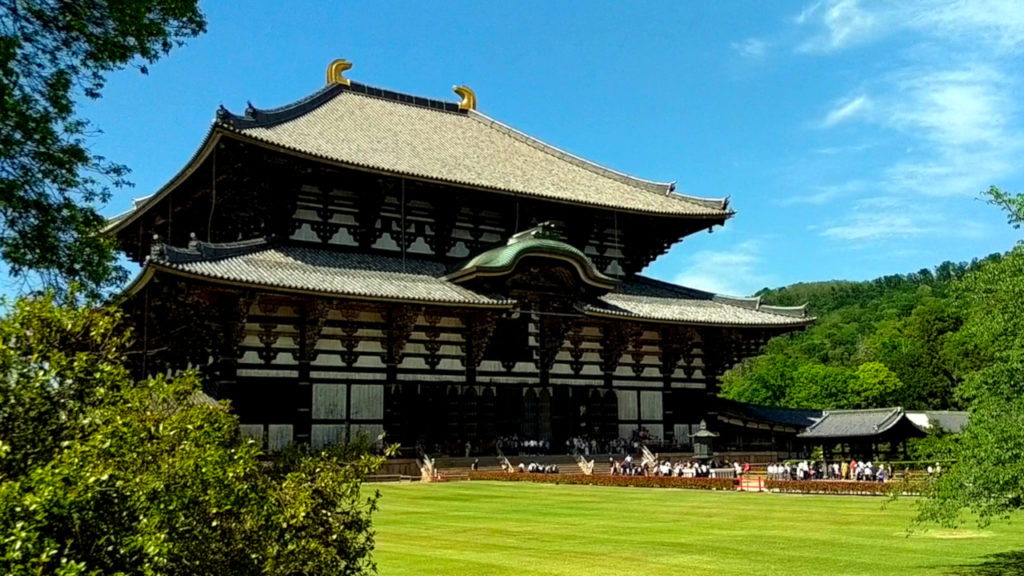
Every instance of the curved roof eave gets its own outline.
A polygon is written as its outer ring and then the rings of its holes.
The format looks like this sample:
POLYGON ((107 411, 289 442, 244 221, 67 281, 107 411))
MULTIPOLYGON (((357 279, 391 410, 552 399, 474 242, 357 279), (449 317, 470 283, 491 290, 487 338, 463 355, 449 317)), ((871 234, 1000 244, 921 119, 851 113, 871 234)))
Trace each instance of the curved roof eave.
POLYGON ((431 306, 501 310, 512 309, 513 301, 495 301, 491 303, 472 303, 425 299, 421 300, 383 297, 370 295, 351 294, 293 288, 283 286, 256 284, 212 277, 181 270, 149 260, 140 272, 118 297, 122 301, 133 296, 148 285, 157 272, 165 273, 175 276, 208 282, 212 284, 242 288, 253 288, 277 293, 316 296, 331 298, 378 302, 391 302, 431 306))
POLYGON ((588 307, 582 311, 584 315, 599 318, 635 321, 639 322, 691 326, 700 326, 720 328, 780 329, 787 329, 804 328, 813 322, 813 318, 799 321, 776 323, 736 323, 656 318, 626 312, 620 313, 604 310, 599 310, 588 307))
POLYGON ((218 129, 218 125, 214 122, 208 130, 206 135, 196 150, 179 172, 175 175, 156 192, 143 199, 128 210, 108 219, 108 224, 104 227, 103 232, 116 234, 128 226, 167 196, 185 180, 195 172, 214 148, 221 137, 225 132, 218 129))

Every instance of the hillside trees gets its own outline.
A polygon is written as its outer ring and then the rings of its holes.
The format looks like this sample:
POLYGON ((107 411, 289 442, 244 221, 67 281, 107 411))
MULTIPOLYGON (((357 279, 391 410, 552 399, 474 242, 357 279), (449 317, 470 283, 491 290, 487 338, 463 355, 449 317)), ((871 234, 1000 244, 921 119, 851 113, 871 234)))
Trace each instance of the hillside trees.
POLYGON ((93 295, 120 282, 123 272, 115 265, 112 239, 97 233, 104 221, 96 206, 108 199, 111 189, 127 185, 127 168, 91 152, 87 140, 95 128, 76 114, 76 99, 100 97, 107 73, 133 64, 143 71, 178 44, 205 31, 205 21, 194 0, 77 1, 41 0, 0 0, 0 255, 16 277, 41 279, 45 285, 66 287, 77 282, 93 295))
POLYGON ((760 293, 767 302, 789 305, 804 300, 819 319, 804 332, 773 339, 759 356, 747 360, 723 376, 722 395, 750 403, 812 408, 857 408, 899 405, 913 409, 946 409, 960 406, 955 392, 960 384, 951 339, 961 325, 960 313, 948 295, 951 286, 973 265, 944 263, 933 272, 924 270, 912 274, 886 277, 867 282, 826 282, 803 284, 760 293))

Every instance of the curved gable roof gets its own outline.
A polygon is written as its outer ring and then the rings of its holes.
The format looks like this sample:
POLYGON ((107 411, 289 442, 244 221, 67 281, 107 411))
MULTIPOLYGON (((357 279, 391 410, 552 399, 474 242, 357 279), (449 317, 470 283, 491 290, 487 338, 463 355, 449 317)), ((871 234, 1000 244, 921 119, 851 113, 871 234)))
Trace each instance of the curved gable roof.
POLYGON ((505 245, 499 246, 478 254, 459 266, 456 270, 445 276, 446 281, 461 282, 482 276, 495 276, 511 273, 522 259, 528 257, 543 257, 568 262, 577 270, 583 282, 604 291, 612 290, 618 281, 601 273, 584 253, 575 247, 545 233, 543 226, 513 235, 505 245))

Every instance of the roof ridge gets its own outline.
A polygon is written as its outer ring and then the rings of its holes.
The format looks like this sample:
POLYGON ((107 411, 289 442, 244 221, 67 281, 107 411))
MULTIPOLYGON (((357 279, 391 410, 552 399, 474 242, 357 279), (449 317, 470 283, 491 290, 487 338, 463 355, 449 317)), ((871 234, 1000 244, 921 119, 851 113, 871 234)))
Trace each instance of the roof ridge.
POLYGON ((270 236, 232 242, 215 243, 196 240, 195 234, 193 232, 187 247, 177 247, 161 242, 159 238, 155 236, 151 248, 150 260, 173 264, 203 261, 212 261, 252 253, 276 244, 276 237, 270 236))
POLYGON ((248 101, 244 115, 234 114, 221 104, 217 112, 217 121, 234 129, 244 129, 258 127, 268 127, 298 118, 320 107, 345 92, 350 92, 354 94, 442 112, 448 112, 466 116, 466 111, 460 110, 457 103, 427 98, 401 92, 371 86, 352 81, 350 85, 336 84, 328 84, 313 93, 293 102, 276 107, 264 109, 255 107, 248 101))
POLYGON ((330 84, 296 101, 276 107, 263 109, 256 107, 249 102, 243 115, 233 113, 221 104, 217 112, 217 122, 231 128, 239 130, 258 127, 268 127, 298 118, 316 109, 345 92, 441 112, 449 112, 475 119, 541 151, 594 173, 640 189, 652 193, 710 208, 725 210, 728 205, 728 198, 715 199, 675 193, 675 182, 660 182, 636 177, 589 160, 527 134, 476 110, 460 110, 457 103, 427 98, 353 82, 349 85, 330 84))

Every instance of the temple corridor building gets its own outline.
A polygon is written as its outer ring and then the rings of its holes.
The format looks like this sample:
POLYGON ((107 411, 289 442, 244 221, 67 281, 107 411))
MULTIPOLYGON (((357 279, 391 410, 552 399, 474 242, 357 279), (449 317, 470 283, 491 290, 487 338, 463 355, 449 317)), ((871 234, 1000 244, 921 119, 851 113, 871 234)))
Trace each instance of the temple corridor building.
POLYGON ((248 108, 241 116, 222 109, 195 154, 170 182, 109 223, 108 230, 142 271, 123 294, 123 306, 137 333, 134 363, 141 376, 193 367, 204 372, 211 396, 229 399, 246 432, 273 451, 295 441, 320 446, 363 432, 408 445, 487 446, 500 436, 545 439, 557 446, 569 437, 628 438, 640 428, 663 443, 685 447, 703 419, 715 426, 717 379, 729 366, 758 350, 771 336, 803 328, 811 321, 804 309, 763 306, 758 299, 721 296, 648 278, 640 271, 684 237, 722 225, 733 215, 726 200, 683 196, 672 184, 634 178, 566 153, 477 112, 473 91, 457 86, 460 102, 438 101, 366 86, 343 77, 349 63, 336 60, 328 70, 328 85, 303 100, 275 109, 248 108))

